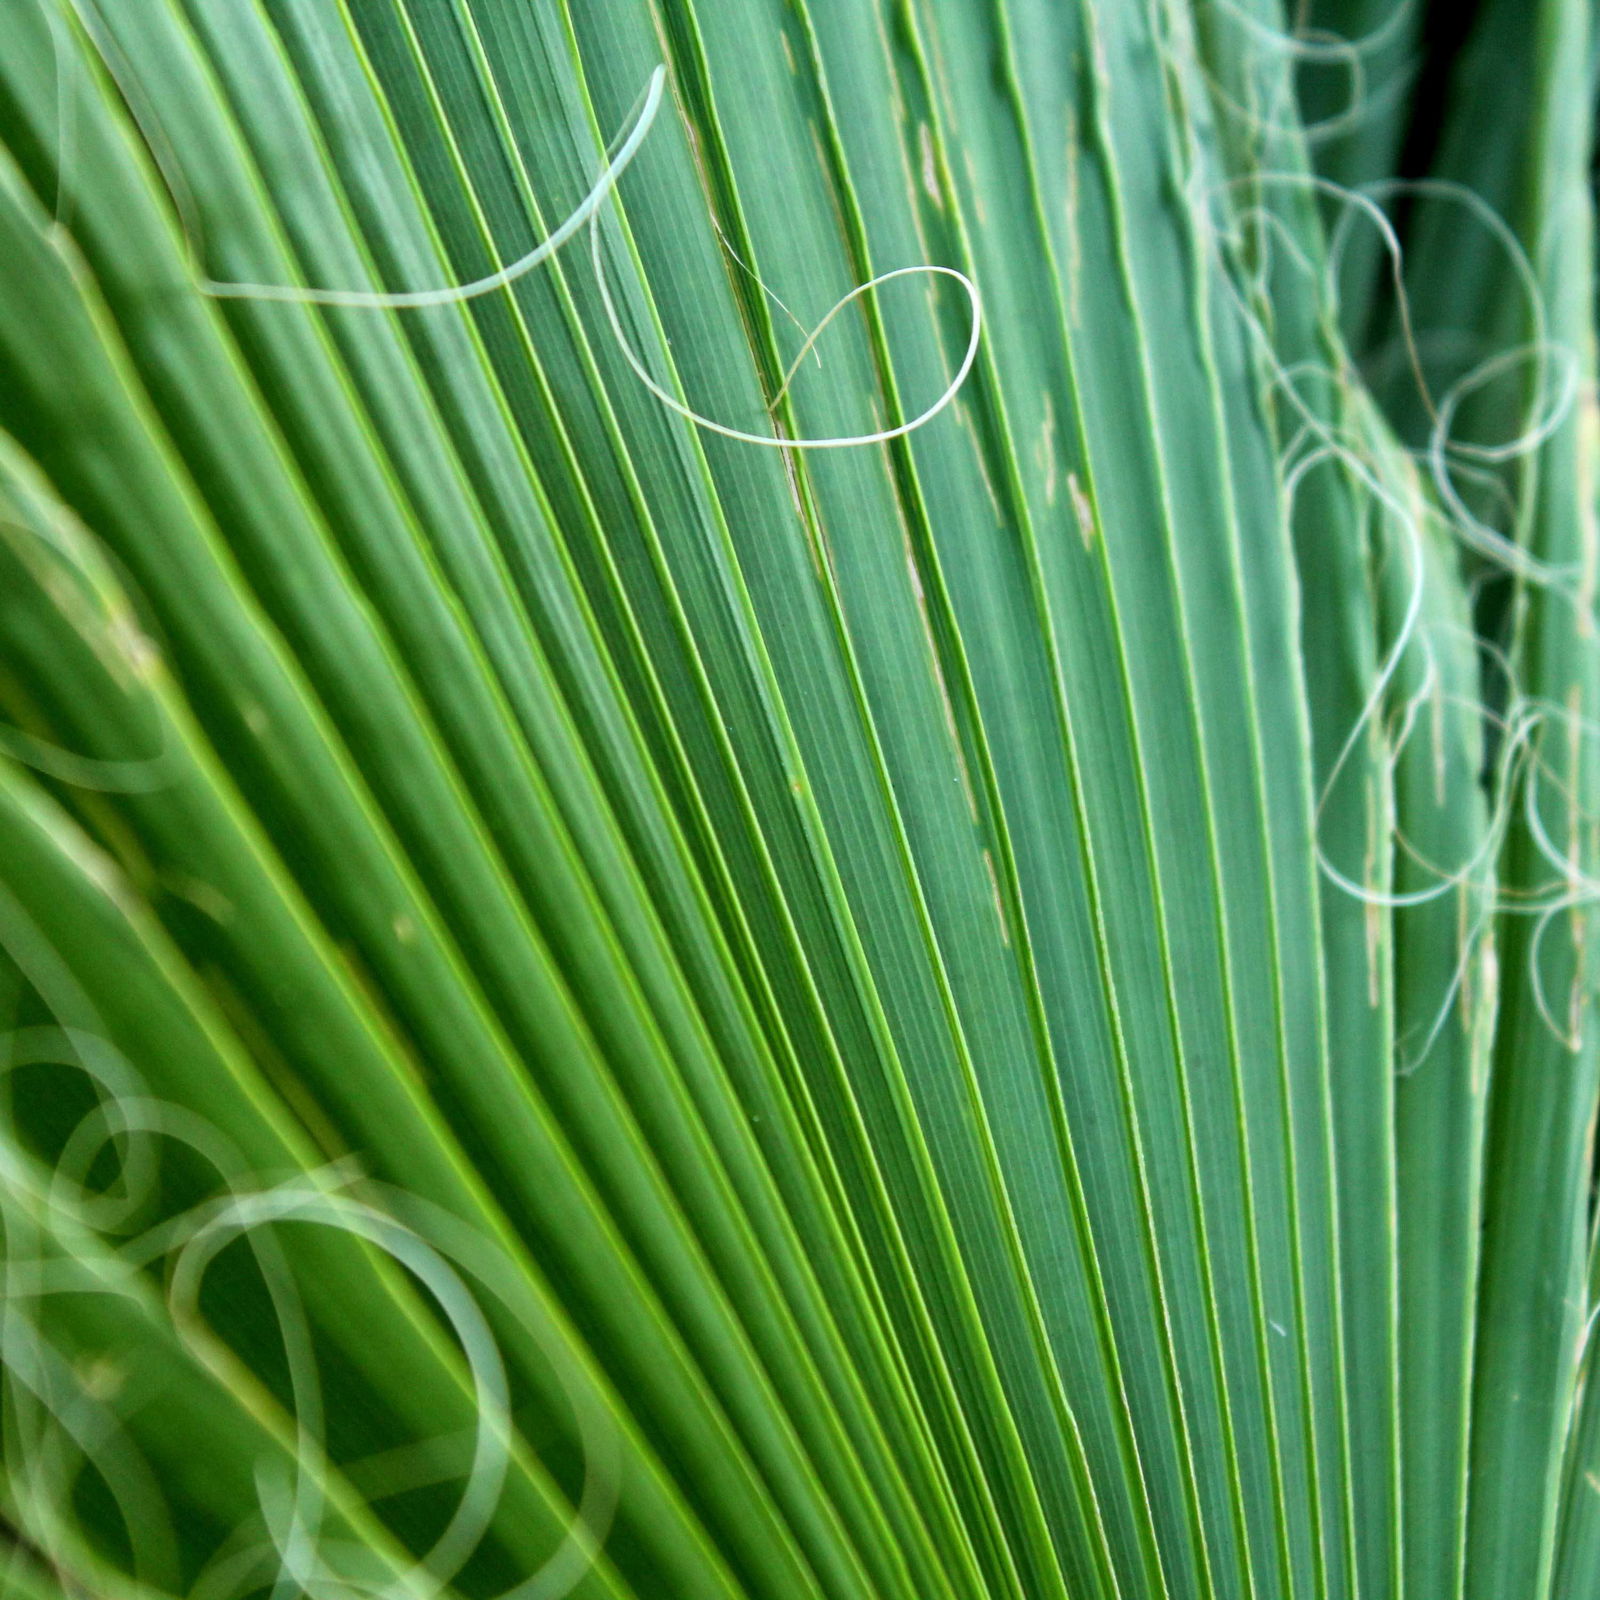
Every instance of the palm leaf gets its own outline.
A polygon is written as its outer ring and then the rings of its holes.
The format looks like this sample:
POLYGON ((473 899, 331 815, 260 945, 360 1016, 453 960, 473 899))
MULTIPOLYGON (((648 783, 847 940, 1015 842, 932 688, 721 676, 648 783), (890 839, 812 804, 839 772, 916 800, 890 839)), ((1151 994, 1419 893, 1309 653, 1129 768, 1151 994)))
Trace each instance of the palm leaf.
MULTIPOLYGON (((1490 459, 1417 437, 1439 403, 1357 375, 1342 331, 1383 329, 1383 250, 1339 272, 1340 182, 1384 182, 1399 157, 1400 91, 1336 149, 1270 4, 720 4, 713 0, 0 0, 0 701, 0 1003, 6 1014, 4 1583, 20 1595, 979 1597, 1565 1596, 1593 1577, 1594 1401, 1580 1386, 1594 1059, 1582 963, 1591 805, 1589 519, 1588 414, 1535 383, 1465 402, 1464 424, 1525 442, 1490 459)), ((1590 371, 1584 7, 1541 0, 1526 93, 1481 166, 1447 129, 1439 171, 1501 210, 1536 270, 1554 369, 1590 371)), ((1399 344, 1460 323, 1502 345, 1534 336, 1509 305, 1519 258, 1462 252, 1426 205, 1403 220, 1413 276, 1399 344)), ((1461 69, 1491 57, 1516 7, 1487 5, 1461 69)), ((1409 23, 1383 38, 1383 71, 1400 76, 1409 23)))

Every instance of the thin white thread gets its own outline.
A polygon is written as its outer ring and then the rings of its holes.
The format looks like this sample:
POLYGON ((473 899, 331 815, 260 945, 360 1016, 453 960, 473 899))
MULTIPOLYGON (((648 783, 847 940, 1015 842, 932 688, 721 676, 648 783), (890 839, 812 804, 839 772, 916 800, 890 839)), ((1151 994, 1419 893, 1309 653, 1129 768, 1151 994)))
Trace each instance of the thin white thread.
POLYGON ((642 105, 617 155, 610 160, 592 189, 559 227, 529 252, 495 272, 465 284, 413 291, 365 291, 251 283, 200 278, 198 288, 208 296, 354 308, 409 309, 453 304, 504 288, 549 258, 591 220, 636 155, 654 123, 663 99, 666 70, 664 64, 656 66, 648 83, 642 105))
POLYGON ((256 1469, 261 1538, 241 1548, 224 1543, 189 1591, 196 1600, 225 1600, 267 1584, 286 1595, 372 1594, 387 1600, 434 1600, 491 1527, 511 1458, 509 1393, 493 1333, 453 1262, 494 1293, 538 1345, 574 1409, 586 1465, 582 1498, 556 1551, 500 1600, 559 1600, 592 1564, 615 1512, 621 1469, 614 1423, 599 1396, 593 1395, 545 1312, 528 1307, 528 1285, 498 1249, 459 1220, 415 1196, 366 1182, 371 1201, 343 1191, 361 1176, 347 1161, 301 1175, 272 1188, 252 1188, 237 1149, 201 1116, 151 1097, 121 1053, 92 1033, 47 1024, 0 1034, 0 1341, 13 1411, 30 1395, 22 1475, 10 1473, 31 1536, 64 1567, 114 1579, 80 1535, 70 1512, 70 1486, 84 1462, 105 1474, 137 1544, 167 1525, 155 1476, 111 1409, 70 1365, 56 1361, 28 1307, 50 1293, 147 1293, 149 1269, 170 1257, 168 1304, 175 1329, 202 1365, 211 1365, 198 1291, 211 1260, 235 1238, 246 1237, 264 1278, 288 1361, 296 1441, 289 1476, 256 1469), (454 1513, 429 1552, 378 1580, 370 1577, 371 1547, 327 1537, 321 1531, 328 1484, 344 1473, 323 1456, 323 1410, 308 1321, 275 1224, 316 1223, 355 1235, 393 1257, 431 1292, 459 1340, 475 1390, 473 1457, 454 1513), (97 1088, 97 1099, 48 1163, 26 1148, 10 1115, 9 1078, 18 1068, 56 1062, 77 1065, 97 1088), (152 1226, 137 1216, 158 1194, 155 1143, 161 1138, 189 1146, 216 1170, 228 1193, 152 1226), (118 1154, 118 1172, 86 1185, 108 1147, 118 1154), (137 1229, 125 1242, 103 1237, 137 1229))
POLYGON ((817 438, 792 438, 754 433, 724 425, 689 408, 658 384, 639 359, 625 335, 605 277, 597 228, 593 233, 593 254, 603 304, 613 333, 630 368, 650 393, 670 410, 710 432, 734 440, 771 448, 817 450, 880 444, 906 436, 932 420, 953 401, 975 362, 981 337, 982 315, 980 294, 970 278, 955 268, 929 264, 893 269, 868 280, 844 295, 815 327, 790 366, 772 403, 773 408, 781 402, 802 362, 829 323, 852 301, 892 280, 915 274, 944 275, 957 281, 967 293, 972 309, 972 326, 966 350, 955 375, 938 400, 909 422, 867 434, 817 438))
MULTIPOLYGON (((905 437, 933 420, 954 400, 976 361, 982 333, 982 301, 975 283, 959 269, 928 263, 883 272, 844 295, 809 333, 770 405, 775 409, 789 389, 799 367, 827 326, 854 300, 898 278, 918 274, 950 277, 962 286, 971 304, 972 322, 966 349, 953 379, 935 402, 907 423, 865 434, 820 438, 789 438, 735 429, 694 411, 661 386, 643 364, 624 333, 602 261, 598 223, 607 197, 620 197, 618 183, 653 127, 666 94, 666 66, 662 62, 652 72, 625 139, 586 196, 558 228, 533 249, 504 268, 466 284, 407 291, 373 291, 215 279, 201 272, 187 228, 196 289, 208 297, 342 308, 406 310, 456 304, 504 288, 548 259, 587 224, 591 230, 593 265, 608 324, 632 372, 659 402, 700 428, 734 440, 771 448, 815 450, 874 445, 905 437)), ((793 313, 735 253, 734 258, 797 325, 793 313)), ((86 17, 84 28, 111 70, 106 44, 86 17)), ((181 175, 167 173, 175 201, 179 199, 181 175)), ((77 10, 86 0, 69 0, 77 10)), ((190 209, 179 203, 180 215, 190 209)))

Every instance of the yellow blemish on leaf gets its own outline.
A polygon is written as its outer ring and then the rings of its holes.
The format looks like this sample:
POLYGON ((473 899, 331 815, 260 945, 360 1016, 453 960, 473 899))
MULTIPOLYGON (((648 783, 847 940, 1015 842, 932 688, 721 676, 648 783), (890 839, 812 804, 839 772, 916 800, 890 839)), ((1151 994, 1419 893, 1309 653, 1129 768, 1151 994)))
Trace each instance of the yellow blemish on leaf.
POLYGON ((1041 434, 1037 452, 1039 469, 1044 482, 1047 505, 1053 506, 1057 496, 1058 478, 1056 435, 1056 421, 1051 397, 1046 393, 1041 434))
POLYGON ((1010 929, 1003 898, 1000 891, 991 853, 986 847, 981 853, 989 879, 1003 943, 1007 948, 1011 947, 1010 929))
POLYGON ((931 131, 927 122, 921 122, 918 131, 921 181, 924 189, 935 206, 943 209, 944 197, 939 177, 931 131))
POLYGON ((1069 472, 1066 478, 1081 539, 1086 551, 1093 548, 1097 532, 1097 524, 1093 507, 1074 472, 1069 472))

